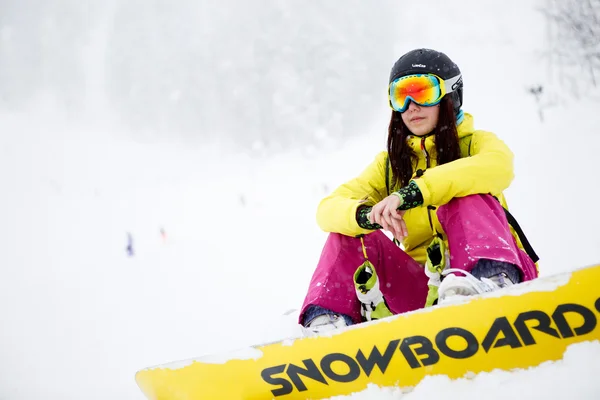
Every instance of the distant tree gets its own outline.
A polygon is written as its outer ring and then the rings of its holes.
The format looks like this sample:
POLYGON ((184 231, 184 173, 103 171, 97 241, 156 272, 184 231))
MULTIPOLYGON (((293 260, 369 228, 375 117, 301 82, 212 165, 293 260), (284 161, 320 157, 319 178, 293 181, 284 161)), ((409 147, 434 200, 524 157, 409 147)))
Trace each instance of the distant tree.
POLYGON ((315 149, 326 143, 335 145, 348 137, 363 133, 385 100, 386 78, 399 41, 398 28, 403 17, 402 8, 397 0, 379 0, 376 6, 363 0, 347 0, 342 3, 317 0, 257 1, 229 0, 173 1, 169 0, 85 1, 6 0, 0 8, 0 112, 37 104, 38 97, 77 118, 90 114, 113 119, 124 126, 123 132, 142 140, 164 139, 199 144, 210 140, 254 150, 254 155, 284 148, 312 145, 315 149))
POLYGON ((571 89, 574 95, 579 97, 582 93, 580 88, 598 87, 600 82, 600 0, 546 0, 541 12, 545 15, 548 23, 548 37, 550 44, 550 50, 549 54, 551 66, 556 67, 554 73, 559 79, 561 84, 571 89))
POLYGON ((247 2, 236 0, 205 0, 197 2, 184 2, 132 0, 118 4, 110 32, 107 59, 107 88, 111 104, 116 106, 124 122, 139 130, 171 135, 188 141, 214 139, 265 152, 332 138, 340 139, 359 133, 380 105, 390 62, 389 53, 395 42, 392 10, 398 5, 393 1, 384 1, 376 7, 361 0, 348 0, 342 4, 311 0, 291 0, 284 2, 247 2))
POLYGON ((15 109, 25 104, 42 91, 52 93, 55 100, 60 102, 69 110, 79 112, 83 97, 84 76, 79 55, 88 39, 88 33, 86 22, 96 9, 83 2, 72 2, 61 7, 48 1, 33 0, 3 1, 0 8, 0 108, 15 109))

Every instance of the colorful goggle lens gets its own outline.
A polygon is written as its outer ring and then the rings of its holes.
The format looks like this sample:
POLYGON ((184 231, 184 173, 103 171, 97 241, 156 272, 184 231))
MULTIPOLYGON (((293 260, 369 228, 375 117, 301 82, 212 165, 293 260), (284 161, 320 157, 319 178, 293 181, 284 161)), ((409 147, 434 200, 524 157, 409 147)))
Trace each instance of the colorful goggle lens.
POLYGON ((390 106, 395 110, 401 112, 405 112, 411 101, 423 106, 432 106, 438 104, 445 94, 452 91, 452 85, 448 85, 449 81, 458 82, 460 79, 460 75, 448 81, 445 81, 437 76, 432 74, 415 74, 401 77, 393 81, 389 87, 389 98, 390 106))

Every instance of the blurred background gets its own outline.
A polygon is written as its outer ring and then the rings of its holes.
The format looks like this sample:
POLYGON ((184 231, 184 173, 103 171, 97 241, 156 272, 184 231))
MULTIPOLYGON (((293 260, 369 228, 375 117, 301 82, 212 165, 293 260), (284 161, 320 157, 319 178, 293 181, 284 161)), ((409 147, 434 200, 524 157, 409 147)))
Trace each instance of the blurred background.
POLYGON ((318 201, 338 185, 359 173, 385 146, 390 113, 386 96, 389 70, 399 56, 415 47, 429 47, 445 52, 460 66, 465 82, 464 110, 474 115, 476 128, 495 132, 514 150, 516 177, 506 194, 511 208, 541 258, 541 275, 566 271, 600 261, 596 208, 599 140, 600 0, 407 1, 365 1, 115 0, 0 0, 0 399, 141 399, 132 376, 143 367, 277 339, 293 333, 294 319, 326 238, 313 221, 318 201))
POLYGON ((412 48, 434 44, 447 53, 463 68, 471 95, 466 97, 466 107, 474 108, 476 102, 489 103, 505 80, 524 80, 534 88, 541 85, 545 90, 534 98, 543 105, 548 102, 549 76, 579 97, 585 95, 589 84, 596 85, 598 61, 597 1, 528 1, 521 8, 516 0, 481 4, 475 1, 413 3, 383 0, 375 6, 355 0, 345 2, 261 1, 250 4, 235 0, 169 1, 3 0, 0 7, 0 105, 5 113, 51 105, 66 118, 97 123, 126 130, 127 134, 139 141, 168 141, 196 145, 212 141, 258 152, 320 145, 331 140, 337 143, 371 128, 374 116, 384 111, 387 76, 395 59, 412 48), (496 87, 483 87, 487 81, 478 81, 479 75, 496 81, 496 87), (493 76, 501 69, 507 76, 493 76), (532 59, 521 57, 524 49, 532 59))

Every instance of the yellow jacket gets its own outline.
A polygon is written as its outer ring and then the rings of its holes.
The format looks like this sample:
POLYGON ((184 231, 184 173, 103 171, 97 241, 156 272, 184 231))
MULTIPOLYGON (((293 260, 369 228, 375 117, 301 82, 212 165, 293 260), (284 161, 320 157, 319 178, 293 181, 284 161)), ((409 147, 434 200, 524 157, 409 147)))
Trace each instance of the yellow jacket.
MULTIPOLYGON (((436 152, 433 135, 425 137, 410 136, 407 141, 418 156, 417 164, 413 166, 413 179, 421 190, 424 200, 424 205, 409 210, 403 215, 409 234, 402 242, 403 249, 419 263, 424 264, 426 260, 426 249, 433 238, 434 233, 429 221, 430 214, 434 229, 445 236, 435 212, 428 210, 427 206, 438 207, 447 203, 454 197, 462 197, 473 194, 493 194, 506 207, 505 201, 502 191, 506 189, 514 178, 513 169, 513 152, 493 133, 474 129, 472 115, 465 113, 463 121, 458 127, 458 132, 462 158, 442 165, 436 166, 436 152), (421 177, 416 177, 416 172, 419 168, 425 172, 421 177), (420 149, 423 141, 426 153, 420 149)), ((388 196, 386 185, 387 151, 382 151, 368 167, 357 177, 342 185, 320 202, 317 212, 317 222, 321 229, 327 232, 335 232, 351 236, 369 233, 372 231, 361 228, 356 221, 356 212, 359 204, 374 205, 388 196)), ((390 188, 390 193, 400 188, 390 188)), ((388 178, 391 180, 391 169, 388 178)))

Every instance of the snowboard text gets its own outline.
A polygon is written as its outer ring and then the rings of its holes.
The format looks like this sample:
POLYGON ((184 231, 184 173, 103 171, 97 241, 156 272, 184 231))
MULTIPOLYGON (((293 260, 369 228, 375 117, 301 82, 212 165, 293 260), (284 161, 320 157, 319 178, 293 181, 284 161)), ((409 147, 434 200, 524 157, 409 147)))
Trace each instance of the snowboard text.
MULTIPOLYGON (((574 303, 559 304, 551 315, 543 311, 533 310, 519 313, 515 319, 511 321, 505 316, 497 317, 480 341, 469 329, 458 327, 449 327, 441 330, 433 337, 417 335, 391 340, 382 351, 375 345, 368 353, 360 349, 354 354, 334 353, 327 354, 319 360, 308 359, 302 360, 303 365, 283 364, 263 369, 261 375, 264 382, 275 387, 271 391, 275 397, 289 394, 296 390, 300 392, 308 390, 305 381, 311 380, 327 385, 331 381, 346 383, 358 379, 363 372, 368 377, 377 367, 383 375, 396 354, 401 354, 404 361, 413 369, 435 365, 443 357, 454 359, 464 359, 472 357, 482 349, 486 354, 496 348, 508 346, 513 349, 536 344, 533 330, 537 331, 535 335, 544 334, 560 340, 587 334, 593 331, 597 325, 597 318, 593 310, 583 305, 574 303), (567 314, 580 316, 568 321, 567 314), (456 337, 462 344, 457 347, 456 337)), ((600 313, 600 298, 595 301, 594 308, 600 313)))

